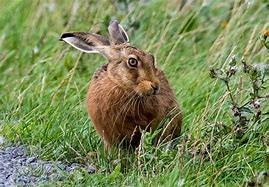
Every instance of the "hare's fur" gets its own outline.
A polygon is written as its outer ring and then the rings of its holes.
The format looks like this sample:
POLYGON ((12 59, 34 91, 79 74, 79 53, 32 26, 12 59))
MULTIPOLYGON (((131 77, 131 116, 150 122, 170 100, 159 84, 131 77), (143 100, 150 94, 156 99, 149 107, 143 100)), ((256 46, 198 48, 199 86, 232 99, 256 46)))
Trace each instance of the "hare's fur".
POLYGON ((141 137, 141 130, 156 130, 159 126, 160 122, 165 118, 169 118, 161 127, 162 129, 159 136, 159 141, 172 139, 178 137, 180 132, 182 121, 182 115, 175 97, 163 72, 155 67, 155 60, 153 56, 126 43, 127 36, 121 36, 125 34, 117 22, 111 22, 109 29, 111 38, 108 40, 97 35, 90 34, 89 38, 86 34, 75 33, 62 35, 61 39, 65 40, 68 43, 77 48, 87 52, 99 52, 105 56, 109 62, 96 71, 92 79, 87 95, 87 105, 88 111, 97 132, 102 138, 109 149, 111 146, 120 144, 129 145, 135 147, 139 145, 141 137), (129 66, 127 62, 130 58, 134 58, 138 64, 135 68, 129 66), (97 38, 96 42, 92 37, 97 38))

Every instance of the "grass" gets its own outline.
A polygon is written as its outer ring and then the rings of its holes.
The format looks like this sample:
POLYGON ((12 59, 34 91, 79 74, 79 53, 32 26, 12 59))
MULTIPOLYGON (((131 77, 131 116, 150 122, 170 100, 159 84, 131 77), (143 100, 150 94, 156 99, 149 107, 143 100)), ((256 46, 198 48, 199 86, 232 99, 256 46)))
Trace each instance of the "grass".
MULTIPOLYGON (((30 152, 38 153, 41 159, 71 162, 75 161, 95 165, 98 171, 91 175, 82 170, 68 175, 65 181, 53 182, 46 185, 79 186, 235 186, 240 186, 259 172, 269 169, 269 165, 266 161, 266 147, 263 140, 269 134, 268 118, 264 117, 262 122, 252 127, 246 132, 247 142, 243 143, 235 137, 233 118, 230 107, 228 93, 224 85, 209 78, 209 67, 223 68, 234 55, 245 58, 249 64, 263 63, 268 64, 268 50, 261 47, 260 35, 268 26, 268 16, 269 5, 267 1, 222 1, 218 0, 194 1, 181 8, 180 1, 157 0, 144 3, 135 1, 116 1, 112 4, 109 0, 75 1, 68 0, 64 1, 44 0, 46 1, 0 0, 0 134, 10 141, 28 145, 30 152), (136 156, 118 149, 109 154, 105 153, 103 144, 97 135, 86 112, 85 99, 88 84, 95 70, 106 62, 100 55, 81 53, 58 40, 61 33, 67 31, 89 31, 94 28, 106 36, 108 23, 115 15, 129 33, 131 43, 156 55, 159 67, 164 70, 184 112, 184 127, 177 148, 153 147, 148 143, 152 135, 144 133, 144 143, 136 156), (96 152, 96 155, 89 155, 88 152, 96 152), (221 128, 223 124, 228 130, 221 128)), ((246 77, 240 76, 234 80, 232 90, 236 91, 240 77, 247 83, 246 77)), ((250 91, 245 89, 243 95, 250 91)))

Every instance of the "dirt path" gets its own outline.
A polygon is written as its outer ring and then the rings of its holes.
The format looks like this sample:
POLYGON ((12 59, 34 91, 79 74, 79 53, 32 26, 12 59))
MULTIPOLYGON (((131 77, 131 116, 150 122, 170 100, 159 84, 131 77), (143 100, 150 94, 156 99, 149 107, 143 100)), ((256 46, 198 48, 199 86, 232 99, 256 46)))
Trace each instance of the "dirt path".
POLYGON ((86 169, 90 173, 95 173, 95 167, 88 167, 82 166, 76 163, 73 163, 69 165, 64 164, 60 162, 56 162, 44 161, 40 160, 36 157, 28 157, 26 154, 26 150, 24 146, 13 146, 15 145, 2 149, 0 147, 0 187, 4 186, 4 187, 8 186, 21 185, 26 186, 30 185, 39 184, 53 180, 64 180, 63 172, 67 172, 69 173, 77 169, 82 168, 86 169))

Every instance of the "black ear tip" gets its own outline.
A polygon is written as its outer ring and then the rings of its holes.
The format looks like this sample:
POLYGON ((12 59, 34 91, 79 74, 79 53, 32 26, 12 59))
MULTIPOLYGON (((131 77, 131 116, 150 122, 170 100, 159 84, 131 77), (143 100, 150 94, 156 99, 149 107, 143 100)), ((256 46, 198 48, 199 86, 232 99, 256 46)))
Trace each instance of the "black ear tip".
POLYGON ((60 41, 63 41, 63 39, 69 37, 73 37, 74 36, 73 33, 62 33, 60 37, 59 38, 60 41))
POLYGON ((63 41, 62 37, 63 39, 62 34, 58 39, 60 40, 58 41, 63 41))

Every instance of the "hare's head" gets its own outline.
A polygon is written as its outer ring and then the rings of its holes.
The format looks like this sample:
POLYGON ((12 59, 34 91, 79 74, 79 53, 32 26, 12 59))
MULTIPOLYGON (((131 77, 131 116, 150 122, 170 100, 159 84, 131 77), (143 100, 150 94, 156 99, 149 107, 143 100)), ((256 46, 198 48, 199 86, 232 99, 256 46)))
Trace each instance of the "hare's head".
POLYGON ((97 34, 80 32, 75 32, 63 33, 59 39, 66 42, 72 46, 84 52, 91 53, 99 53, 106 57, 109 62, 107 68, 107 74, 110 80, 119 86, 128 91, 133 91, 140 96, 147 96, 157 94, 159 89, 159 80, 156 74, 158 70, 156 69, 155 64, 155 60, 154 56, 136 48, 130 45, 128 37, 126 33, 119 23, 115 20, 112 20, 108 28, 110 36, 109 39, 97 34))

